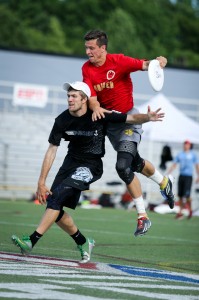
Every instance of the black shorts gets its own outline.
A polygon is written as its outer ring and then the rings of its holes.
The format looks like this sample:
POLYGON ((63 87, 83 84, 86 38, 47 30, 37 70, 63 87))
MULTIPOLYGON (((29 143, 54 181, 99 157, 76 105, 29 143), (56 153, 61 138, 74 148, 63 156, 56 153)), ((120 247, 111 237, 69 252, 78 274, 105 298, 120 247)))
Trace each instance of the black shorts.
POLYGON ((186 197, 186 198, 190 197, 192 184, 192 176, 188 176, 180 175, 178 181, 178 196, 181 197, 186 197))
POLYGON ((91 183, 96 181, 102 177, 103 171, 103 166, 101 158, 98 158, 85 161, 86 160, 79 160, 67 155, 55 178, 51 188, 52 194, 47 197, 47 208, 51 208, 57 210, 63 209, 63 206, 75 209, 78 203, 80 196, 82 190, 88 190, 91 183))

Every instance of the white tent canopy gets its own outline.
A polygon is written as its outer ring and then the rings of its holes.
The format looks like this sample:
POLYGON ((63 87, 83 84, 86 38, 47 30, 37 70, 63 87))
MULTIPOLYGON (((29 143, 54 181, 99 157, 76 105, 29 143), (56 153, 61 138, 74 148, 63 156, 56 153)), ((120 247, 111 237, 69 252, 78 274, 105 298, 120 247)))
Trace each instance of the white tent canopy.
POLYGON ((141 113, 146 113, 148 105, 154 110, 160 108, 165 112, 165 116, 163 121, 154 123, 155 122, 150 122, 143 125, 144 132, 141 139, 145 139, 153 141, 166 142, 178 142, 182 143, 187 139, 191 141, 192 143, 199 144, 199 123, 196 122, 189 118, 173 105, 164 95, 160 93, 152 98, 152 99, 143 105, 137 107, 141 113))

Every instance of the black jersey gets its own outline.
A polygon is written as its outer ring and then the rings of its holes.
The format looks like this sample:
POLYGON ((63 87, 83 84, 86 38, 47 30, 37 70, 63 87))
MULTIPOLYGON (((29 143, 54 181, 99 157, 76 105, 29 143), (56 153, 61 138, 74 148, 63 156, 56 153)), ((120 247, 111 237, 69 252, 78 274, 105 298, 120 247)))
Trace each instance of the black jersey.
POLYGON ((51 144, 59 146, 62 138, 67 141, 69 141, 68 148, 68 154, 75 158, 88 158, 103 157, 105 153, 105 146, 106 122, 112 122, 125 123, 127 115, 125 114, 112 112, 111 114, 107 113, 105 114, 105 118, 96 121, 92 121, 92 111, 88 109, 87 113, 79 117, 75 117, 70 114, 68 109, 63 112, 56 118, 48 140, 51 144))

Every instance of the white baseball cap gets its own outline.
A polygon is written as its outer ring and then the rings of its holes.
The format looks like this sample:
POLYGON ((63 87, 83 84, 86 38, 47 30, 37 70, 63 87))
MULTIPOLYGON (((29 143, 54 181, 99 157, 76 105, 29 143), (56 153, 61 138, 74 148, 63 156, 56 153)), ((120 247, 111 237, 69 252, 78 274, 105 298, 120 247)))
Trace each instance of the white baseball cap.
POLYGON ((71 83, 66 82, 68 83, 64 83, 63 88, 64 90, 68 91, 70 87, 71 87, 76 90, 81 91, 85 93, 87 97, 90 97, 91 96, 91 92, 89 87, 86 83, 78 81, 71 83))

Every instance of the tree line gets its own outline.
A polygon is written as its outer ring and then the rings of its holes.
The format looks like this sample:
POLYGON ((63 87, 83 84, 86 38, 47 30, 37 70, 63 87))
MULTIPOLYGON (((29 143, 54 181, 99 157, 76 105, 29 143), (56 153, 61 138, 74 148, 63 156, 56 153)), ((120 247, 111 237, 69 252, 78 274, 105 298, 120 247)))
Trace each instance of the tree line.
POLYGON ((199 68, 199 12, 198 7, 192 7, 192 0, 180 0, 176 1, 162 0, 48 0, 0 0, 0 48, 51 53, 78 56, 85 56, 84 41, 83 37, 85 33, 92 29, 102 29, 108 34, 109 40, 108 51, 112 53, 123 53, 130 56, 150 59, 160 55, 166 56, 170 66, 175 66, 193 68, 199 68))

